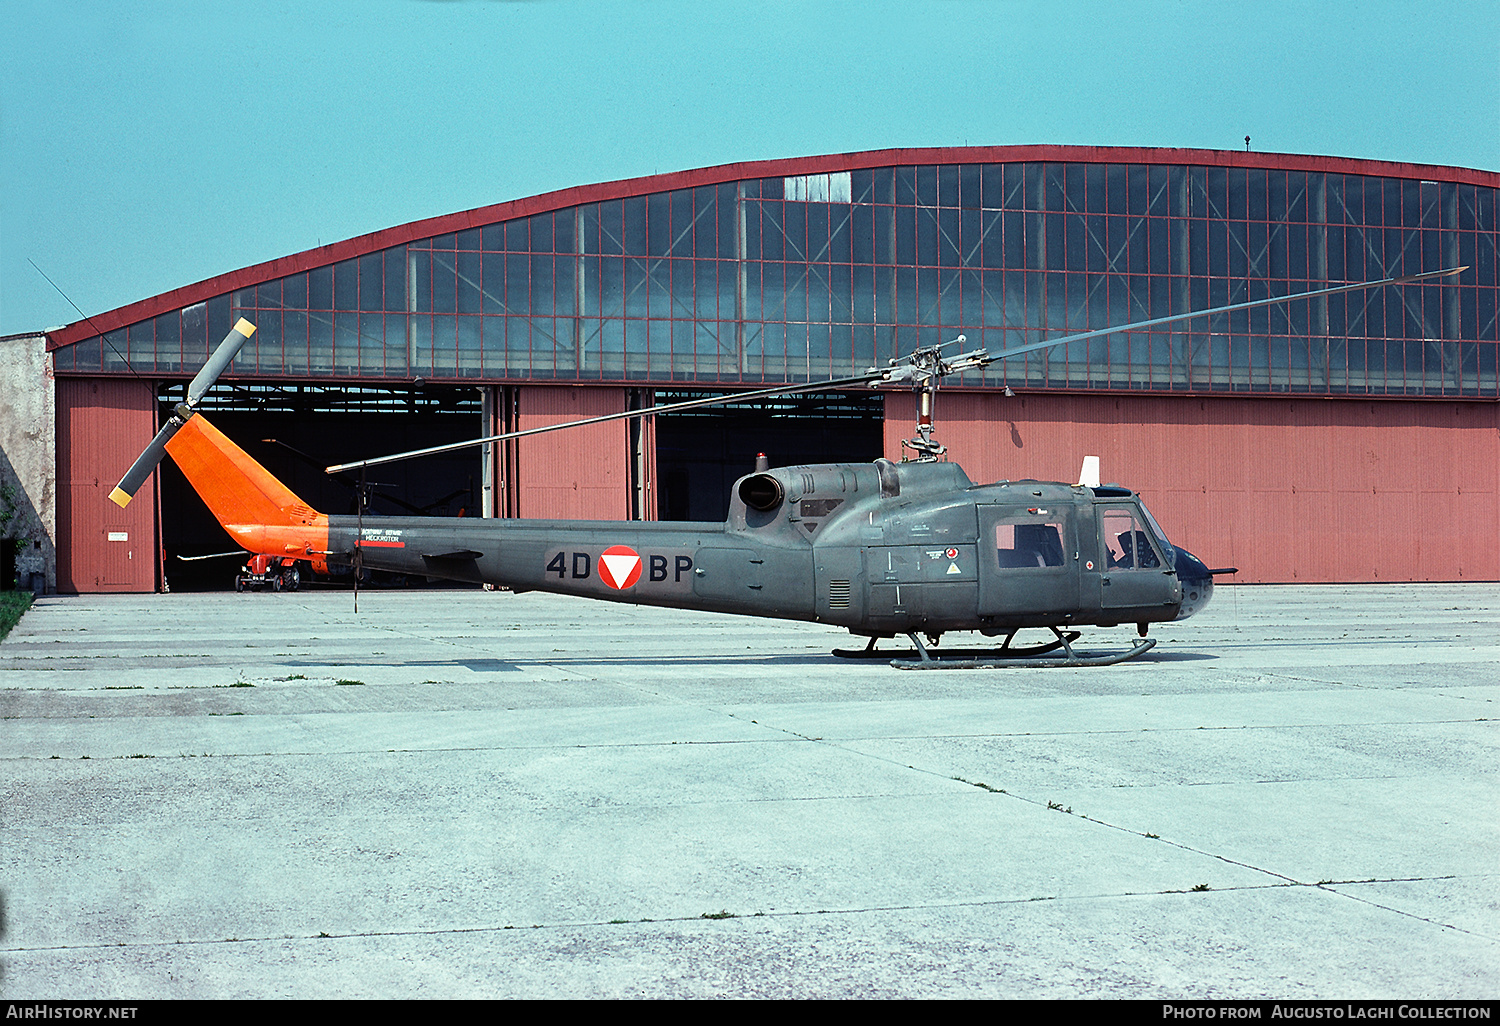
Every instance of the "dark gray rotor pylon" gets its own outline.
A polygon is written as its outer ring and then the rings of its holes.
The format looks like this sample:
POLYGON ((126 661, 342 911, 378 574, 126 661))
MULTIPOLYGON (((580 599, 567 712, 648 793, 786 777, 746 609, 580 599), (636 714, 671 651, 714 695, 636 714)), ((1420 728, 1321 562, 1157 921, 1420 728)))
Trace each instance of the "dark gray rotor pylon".
POLYGON ((193 415, 199 402, 233 360, 244 343, 252 336, 257 328, 242 317, 229 332, 191 382, 185 402, 178 404, 173 414, 132 465, 108 497, 121 508, 125 508, 165 455, 167 443, 193 415))

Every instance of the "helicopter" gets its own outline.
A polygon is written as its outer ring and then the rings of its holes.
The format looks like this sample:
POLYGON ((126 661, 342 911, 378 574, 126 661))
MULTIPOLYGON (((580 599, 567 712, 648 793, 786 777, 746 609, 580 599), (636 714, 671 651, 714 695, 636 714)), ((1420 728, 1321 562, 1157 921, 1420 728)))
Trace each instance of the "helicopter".
POLYGON ((1215 577, 1235 568, 1214 568, 1171 541, 1137 494, 1123 485, 1099 483, 1097 457, 1086 457, 1078 483, 1015 480, 976 485, 934 437, 933 405, 942 378, 999 360, 1088 338, 1250 308, 1456 274, 1462 267, 1224 306, 1035 342, 990 354, 985 348, 945 356, 949 343, 928 346, 854 377, 656 406, 327 467, 334 475, 400 460, 565 428, 725 402, 854 386, 908 385, 920 393, 919 420, 903 461, 770 467, 765 459, 733 485, 725 522, 635 522, 366 516, 362 498, 354 515, 326 515, 313 509, 197 412, 198 404, 256 328, 241 318, 188 386, 187 396, 109 496, 123 508, 165 455, 170 455, 228 534, 245 550, 270 558, 306 560, 321 574, 332 564, 353 566, 355 583, 366 569, 611 601, 824 623, 866 639, 865 649, 835 650, 837 656, 886 659, 901 669, 1109 665, 1137 657, 1153 647, 1150 624, 1187 619, 1210 603, 1215 577), (1129 648, 1094 654, 1073 649, 1083 626, 1111 627, 1134 623, 1138 635, 1129 648), (943 634, 972 631, 1002 641, 988 649, 937 649, 943 634), (893 658, 876 643, 902 634, 911 640, 916 656, 893 658), (1050 630, 1052 640, 1028 646, 1012 645, 1019 630, 1050 630))

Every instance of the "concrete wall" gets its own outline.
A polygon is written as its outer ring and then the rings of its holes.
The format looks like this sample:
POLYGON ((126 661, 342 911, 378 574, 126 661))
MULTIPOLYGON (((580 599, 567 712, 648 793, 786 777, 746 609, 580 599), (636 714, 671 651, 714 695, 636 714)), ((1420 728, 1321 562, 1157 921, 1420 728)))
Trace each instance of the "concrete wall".
MULTIPOLYGON (((51 359, 44 334, 0 337, 0 536, 18 541, 16 565, 18 587, 32 589, 34 575, 39 574, 46 593, 56 592, 56 494, 55 393, 51 359)), ((13 581, 0 581, 0 589, 11 589, 13 581)))

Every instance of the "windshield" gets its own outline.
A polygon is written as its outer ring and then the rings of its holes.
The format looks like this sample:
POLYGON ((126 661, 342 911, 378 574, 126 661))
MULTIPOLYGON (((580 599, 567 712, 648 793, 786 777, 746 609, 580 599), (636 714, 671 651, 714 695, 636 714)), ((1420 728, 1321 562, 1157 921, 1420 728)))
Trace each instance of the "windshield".
POLYGON ((1176 552, 1175 548, 1168 540, 1164 532, 1153 516, 1142 502, 1140 509, 1149 528, 1165 554, 1168 565, 1175 567, 1175 560, 1176 552))

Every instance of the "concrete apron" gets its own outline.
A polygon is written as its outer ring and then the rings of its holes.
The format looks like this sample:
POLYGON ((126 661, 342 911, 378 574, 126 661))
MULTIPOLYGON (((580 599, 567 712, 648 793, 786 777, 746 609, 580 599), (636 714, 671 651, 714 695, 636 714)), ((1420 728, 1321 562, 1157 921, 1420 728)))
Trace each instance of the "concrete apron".
MULTIPOLYGON (((355 617, 348 592, 42 598, 0 648, 0 758, 4 758, 0 991, 8 998, 581 996, 1479 998, 1500 990, 1498 585, 1223 587, 1199 618, 1153 629, 1162 643, 1138 661, 1109 668, 908 673, 827 655, 852 639, 824 627, 480 591, 365 592, 355 617)), ((1126 645, 1133 628, 1084 636, 1126 645)))

